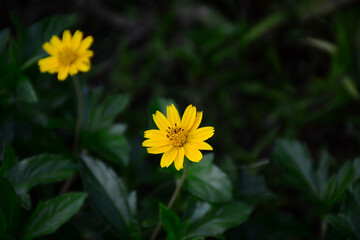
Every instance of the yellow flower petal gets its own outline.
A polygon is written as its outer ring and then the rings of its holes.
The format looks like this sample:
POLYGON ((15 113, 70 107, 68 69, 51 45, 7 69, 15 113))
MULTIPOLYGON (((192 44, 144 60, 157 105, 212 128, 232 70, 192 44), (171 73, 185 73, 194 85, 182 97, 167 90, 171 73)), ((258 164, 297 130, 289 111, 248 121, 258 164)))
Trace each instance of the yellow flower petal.
POLYGON ((76 30, 71 40, 71 46, 73 50, 77 50, 80 45, 81 42, 83 37, 83 33, 81 31, 77 30, 77 32, 76 30))
POLYGON ((178 149, 174 147, 171 148, 171 149, 163 154, 161 160, 160 165, 162 168, 165 167, 169 167, 171 165, 178 153, 178 149))
POLYGON ((148 153, 153 154, 158 154, 166 152, 170 150, 173 146, 171 145, 165 145, 167 146, 152 147, 147 149, 148 153))
POLYGON ((202 119, 203 113, 202 111, 198 111, 196 115, 196 118, 193 125, 189 131, 189 135, 190 134, 198 128, 200 124, 202 119))
POLYGON ((194 123, 196 115, 196 108, 191 105, 189 105, 186 109, 181 120, 181 125, 184 129, 189 130, 194 123))
POLYGON ((167 130, 170 126, 170 124, 166 117, 160 112, 158 110, 154 115, 153 113, 153 118, 155 123, 160 130, 167 130))
POLYGON ((58 80, 62 81, 66 79, 68 76, 69 72, 69 68, 68 67, 64 67, 60 69, 58 73, 58 80))
POLYGON ((58 48, 62 47, 62 42, 58 36, 52 36, 51 41, 50 39, 50 43, 52 46, 53 47, 57 49, 60 49, 58 48))
POLYGON ((93 42, 93 37, 89 36, 85 38, 81 43, 78 49, 79 53, 80 51, 84 51, 86 50, 90 47, 93 42))
POLYGON ((86 72, 90 70, 90 64, 83 61, 77 61, 76 64, 76 66, 79 71, 86 72))
POLYGON ((164 139, 149 139, 145 140, 142 144, 142 146, 147 147, 154 147, 165 146, 170 144, 170 143, 166 138, 164 139))
POLYGON ((48 54, 53 55, 57 54, 57 48, 51 45, 50 43, 46 42, 47 43, 43 44, 42 48, 43 46, 43 48, 48 54))
POLYGON ((208 150, 212 151, 213 150, 212 146, 205 142, 201 141, 188 140, 187 145, 190 145, 195 148, 201 150, 208 150))
POLYGON ((70 71, 69 72, 71 76, 72 76, 78 73, 78 69, 74 66, 76 65, 71 65, 70 67, 70 71))
POLYGON ((38 63, 41 72, 46 72, 53 69, 54 68, 56 68, 58 63, 57 62, 56 58, 51 56, 52 57, 47 57, 39 60, 38 63))
POLYGON ((187 144, 185 146, 184 144, 185 153, 186 157, 191 161, 195 162, 199 162, 203 157, 202 153, 197 149, 192 146, 193 145, 187 144))
POLYGON ((167 107, 167 117, 170 123, 171 123, 174 127, 176 123, 177 126, 180 126, 180 117, 178 112, 174 105, 173 104, 168 106, 167 107))
POLYGON ((62 40, 63 45, 67 47, 70 47, 71 45, 71 34, 69 30, 65 30, 63 33, 62 40))
POLYGON ((181 148, 178 148, 178 153, 174 161, 175 168, 179 171, 179 170, 183 168, 184 157, 185 151, 183 147, 179 147, 181 148))
POLYGON ((204 141, 206 140, 214 135, 214 128, 212 127, 201 127, 203 128, 199 128, 192 133, 188 138, 190 140, 204 141))
POLYGON ((166 140, 166 135, 164 131, 157 130, 153 129, 149 130, 148 130, 144 132, 144 136, 145 138, 158 139, 163 139, 165 138, 166 140))

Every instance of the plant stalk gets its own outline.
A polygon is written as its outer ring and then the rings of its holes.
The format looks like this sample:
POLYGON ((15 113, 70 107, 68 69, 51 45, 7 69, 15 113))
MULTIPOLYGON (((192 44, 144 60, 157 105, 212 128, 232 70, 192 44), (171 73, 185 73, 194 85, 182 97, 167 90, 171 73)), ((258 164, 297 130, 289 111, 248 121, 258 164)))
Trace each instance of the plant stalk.
MULTIPOLYGON (((83 120, 83 116, 84 106, 82 90, 78 79, 76 75, 72 76, 72 77, 74 84, 77 100, 77 117, 75 131, 75 135, 73 148, 73 152, 76 163, 78 159, 79 143, 81 131, 81 125, 83 120)), ((59 194, 61 195, 67 192, 68 192, 78 175, 74 174, 73 176, 67 179, 61 189, 59 194)))
MULTIPOLYGON (((170 209, 174 204, 179 194, 183 184, 186 178, 188 172, 188 168, 189 164, 187 159, 185 159, 184 165, 184 169, 183 174, 172 196, 168 204, 167 208, 170 209)), ((151 240, 155 240, 157 236, 161 229, 162 225, 161 221, 159 221, 159 222, 151 237, 151 240)))
POLYGON ((79 145, 79 143, 81 131, 81 125, 83 120, 83 116, 84 106, 82 90, 78 79, 76 75, 74 75, 73 78, 74 85, 76 93, 77 99, 77 116, 75 132, 74 146, 73 147, 74 154, 77 160, 77 156, 79 145))

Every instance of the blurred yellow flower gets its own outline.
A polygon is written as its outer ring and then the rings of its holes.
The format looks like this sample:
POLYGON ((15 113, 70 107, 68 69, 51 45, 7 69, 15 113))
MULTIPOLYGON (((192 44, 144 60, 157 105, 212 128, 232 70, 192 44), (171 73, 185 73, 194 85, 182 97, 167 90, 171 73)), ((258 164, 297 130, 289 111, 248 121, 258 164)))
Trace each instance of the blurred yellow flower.
POLYGON ((66 79, 70 73, 71 76, 78 73, 78 71, 87 72, 90 68, 90 59, 93 55, 93 51, 87 49, 91 46, 93 41, 93 37, 89 36, 83 39, 83 32, 77 30, 72 37, 69 30, 65 30, 63 33, 62 40, 58 36, 53 36, 50 41, 43 44, 43 48, 50 56, 39 60, 38 63, 41 72, 58 73, 57 78, 62 81, 66 79))
POLYGON ((167 118, 161 112, 157 111, 153 116, 154 122, 160 130, 154 129, 145 131, 144 136, 145 138, 149 138, 142 143, 142 146, 146 147, 149 154, 159 154, 163 153, 160 165, 162 167, 168 167, 174 162, 175 167, 178 171, 183 168, 184 159, 184 155, 191 161, 198 162, 203 158, 202 153, 198 150, 214 150, 209 144, 204 141, 213 136, 214 132, 214 127, 204 127, 198 128, 202 119, 202 112, 197 112, 196 107, 189 105, 186 109, 181 120, 178 111, 173 104, 167 107, 167 118))

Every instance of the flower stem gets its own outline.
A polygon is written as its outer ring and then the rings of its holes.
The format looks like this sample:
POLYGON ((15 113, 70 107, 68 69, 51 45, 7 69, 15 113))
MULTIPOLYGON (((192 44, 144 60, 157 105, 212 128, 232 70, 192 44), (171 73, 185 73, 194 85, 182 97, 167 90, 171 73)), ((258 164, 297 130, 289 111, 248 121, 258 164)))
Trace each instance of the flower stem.
MULTIPOLYGON (((185 159, 184 168, 183 174, 172 196, 168 204, 167 208, 170 209, 171 209, 177 198, 180 192, 182 186, 186 178, 188 172, 188 168, 189 164, 187 159, 185 159)), ((151 240, 155 240, 157 236, 161 229, 162 225, 161 221, 159 221, 159 222, 151 237, 151 240)))
MULTIPOLYGON (((79 142, 81 131, 81 125, 83 118, 83 109, 84 107, 82 90, 78 79, 76 75, 72 76, 74 84, 76 94, 77 98, 77 116, 75 132, 75 136, 73 148, 73 152, 75 160, 76 162, 78 159, 78 154, 79 142)), ((78 175, 74 173, 74 175, 66 180, 60 191, 59 195, 61 195, 67 192, 68 192, 78 175)))
POLYGON ((77 160, 77 155, 79 146, 79 142, 81 131, 81 124, 83 120, 83 114, 84 106, 82 90, 78 79, 75 74, 72 78, 74 83, 77 99, 77 104, 78 102, 77 109, 77 116, 75 132, 74 146, 73 147, 74 154, 77 160))

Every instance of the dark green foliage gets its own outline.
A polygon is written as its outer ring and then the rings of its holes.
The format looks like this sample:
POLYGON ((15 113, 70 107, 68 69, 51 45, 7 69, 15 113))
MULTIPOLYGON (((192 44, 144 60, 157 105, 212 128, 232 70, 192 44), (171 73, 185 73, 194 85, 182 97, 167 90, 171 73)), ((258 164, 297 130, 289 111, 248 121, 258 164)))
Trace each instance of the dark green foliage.
POLYGON ((191 222, 187 231, 186 236, 188 238, 198 236, 219 236, 224 233, 224 231, 230 228, 240 224, 247 220, 253 209, 253 207, 247 204, 240 202, 235 202, 233 203, 225 204, 221 206, 211 206, 206 203, 200 203, 197 209, 191 217, 191 222))
POLYGON ((57 155, 49 155, 45 154, 36 156, 22 160, 7 172, 6 177, 13 185, 17 193, 21 198, 23 204, 28 208, 32 205, 28 194, 29 190, 37 185, 42 184, 50 183, 60 181, 68 178, 72 176, 76 171, 76 165, 71 162, 70 160, 65 157, 57 155))
POLYGON ((128 238, 131 236, 135 238, 139 238, 136 214, 136 195, 127 193, 123 182, 111 168, 99 160, 86 156, 82 156, 79 166, 85 190, 87 192, 90 203, 99 216, 117 231, 119 235, 128 238))
POLYGON ((232 185, 227 175, 220 169, 216 166, 212 164, 214 158, 214 154, 208 154, 197 164, 191 164, 189 168, 189 172, 186 180, 184 186, 190 193, 198 197, 203 200, 217 203, 228 202, 232 200, 232 185))
POLYGON ((86 193, 67 193, 69 194, 62 195, 52 199, 45 202, 40 202, 35 210, 28 220, 26 224, 22 233, 21 239, 33 239, 42 236, 50 234, 54 232, 63 224, 77 212, 78 212, 82 205, 86 197, 86 193))
POLYGON ((160 220, 164 227, 167 233, 167 240, 181 240, 183 236, 183 227, 180 219, 175 213, 168 209, 165 205, 161 204, 159 205, 160 213, 160 220))
POLYGON ((6 1, 0 4, 0 141, 2 155, 0 159, 0 240, 78 240, 149 239, 159 221, 163 224, 157 239, 181 240, 236 239, 258 240, 319 239, 325 240, 360 239, 360 129, 360 4, 356 0, 298 1, 101 1, 40 1, 6 1), (168 168, 160 169, 161 155, 148 154, 142 145, 144 130, 157 128, 151 116, 158 110, 166 114, 166 105, 175 104, 181 115, 190 103, 204 113, 201 126, 213 126, 216 134, 207 141, 215 150, 210 154, 202 150, 204 158, 198 163, 190 162, 188 176, 172 208, 166 207, 183 171, 176 171, 173 165, 168 168), (84 31, 84 36, 94 36, 94 42, 90 49, 94 51, 90 72, 77 74, 84 99, 79 145, 74 147, 78 107, 76 93, 71 76, 62 82, 56 80, 56 75, 39 72, 38 60, 48 56, 42 47, 54 35, 60 36, 65 29, 84 31))
POLYGON ((0 203, 0 233, 7 235, 15 235, 17 230, 17 226, 19 218, 20 208, 20 201, 13 188, 9 182, 5 178, 0 178, 0 190, 1 194, 0 203))

